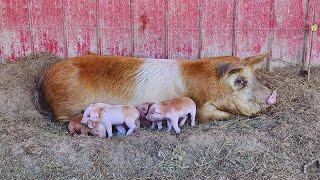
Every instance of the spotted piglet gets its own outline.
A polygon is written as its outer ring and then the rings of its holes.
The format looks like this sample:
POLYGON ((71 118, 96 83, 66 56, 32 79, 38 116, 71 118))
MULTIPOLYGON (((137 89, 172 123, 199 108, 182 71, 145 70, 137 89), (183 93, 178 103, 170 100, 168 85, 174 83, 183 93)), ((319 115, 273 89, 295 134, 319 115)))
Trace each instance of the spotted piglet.
MULTIPOLYGON (((96 122, 99 121, 100 113, 102 108, 109 107, 113 106, 113 105, 105 103, 96 103, 94 104, 90 104, 84 111, 83 117, 81 121, 81 123, 85 124, 86 125, 90 128, 96 127, 95 126, 96 122)), ((126 134, 126 130, 124 126, 122 125, 118 125, 114 127, 117 129, 118 134, 126 134)))
MULTIPOLYGON (((142 104, 138 106, 137 105, 137 109, 140 113, 140 120, 144 122, 146 121, 150 122, 146 118, 146 114, 147 116, 150 106, 151 108, 152 103, 148 103, 146 102, 142 104)), ((162 121, 151 121, 151 125, 151 129, 154 129, 156 126, 157 124, 158 130, 161 130, 163 128, 162 123, 162 121)))
POLYGON ((99 122, 103 124, 106 129, 108 134, 108 138, 112 137, 113 136, 112 131, 112 125, 116 126, 126 124, 129 129, 126 133, 126 135, 130 135, 134 131, 140 128, 140 120, 139 118, 140 114, 138 110, 134 107, 129 105, 112 105, 114 106, 106 107, 101 109, 96 112, 96 114, 90 115, 90 121, 92 117, 97 119, 97 121, 95 120, 93 121, 99 122))
POLYGON ((149 109, 146 119, 153 122, 159 122, 157 121, 167 120, 168 126, 168 131, 170 131, 173 127, 175 131, 178 135, 181 131, 180 127, 186 122, 188 115, 190 115, 191 119, 191 127, 195 126, 196 105, 194 101, 192 99, 185 97, 180 97, 182 98, 177 98, 170 101, 156 103, 152 105, 149 109), (180 124, 179 123, 179 119, 181 119, 180 124))

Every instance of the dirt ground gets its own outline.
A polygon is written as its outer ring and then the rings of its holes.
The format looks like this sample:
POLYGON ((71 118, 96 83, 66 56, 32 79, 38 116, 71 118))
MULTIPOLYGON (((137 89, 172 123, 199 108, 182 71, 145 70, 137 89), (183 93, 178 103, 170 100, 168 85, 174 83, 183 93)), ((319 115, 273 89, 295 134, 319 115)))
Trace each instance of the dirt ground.
POLYGON ((83 136, 72 137, 68 134, 66 126, 54 123, 35 110, 32 97, 35 79, 44 68, 60 60, 49 54, 38 54, 23 59, 19 62, 0 65, 0 179, 134 179, 320 179, 320 169, 319 165, 320 153, 320 68, 312 68, 311 81, 306 83, 306 78, 299 76, 299 67, 293 66, 275 69, 270 73, 261 70, 256 73, 258 77, 264 85, 273 89, 277 89, 279 94, 278 103, 267 111, 251 118, 236 116, 228 120, 199 124, 194 128, 187 126, 182 129, 182 134, 177 137, 172 133, 164 131, 153 131, 146 127, 130 136, 117 136, 111 139, 100 139, 95 137, 83 136))

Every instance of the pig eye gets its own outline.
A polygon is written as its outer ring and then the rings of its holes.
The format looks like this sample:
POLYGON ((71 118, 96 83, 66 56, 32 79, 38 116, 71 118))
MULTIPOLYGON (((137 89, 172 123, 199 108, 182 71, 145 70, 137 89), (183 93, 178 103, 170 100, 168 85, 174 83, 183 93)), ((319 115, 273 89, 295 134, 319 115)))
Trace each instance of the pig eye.
POLYGON ((90 117, 90 114, 88 114, 87 117, 90 117))
POLYGON ((247 80, 245 80, 242 76, 241 78, 237 78, 235 81, 235 85, 242 87, 245 87, 247 84, 247 80))

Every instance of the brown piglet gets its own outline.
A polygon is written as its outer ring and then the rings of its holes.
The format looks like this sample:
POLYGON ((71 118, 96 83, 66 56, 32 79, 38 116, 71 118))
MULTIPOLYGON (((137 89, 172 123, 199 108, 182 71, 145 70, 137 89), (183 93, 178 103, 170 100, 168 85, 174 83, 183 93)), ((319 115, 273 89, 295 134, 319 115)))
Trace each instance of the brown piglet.
POLYGON ((96 123, 95 127, 91 129, 87 126, 86 125, 81 123, 81 122, 83 115, 84 114, 80 114, 71 119, 68 125, 68 129, 70 134, 73 135, 76 133, 79 134, 86 135, 90 134, 94 136, 105 137, 106 137, 106 130, 102 124, 100 123, 96 123))

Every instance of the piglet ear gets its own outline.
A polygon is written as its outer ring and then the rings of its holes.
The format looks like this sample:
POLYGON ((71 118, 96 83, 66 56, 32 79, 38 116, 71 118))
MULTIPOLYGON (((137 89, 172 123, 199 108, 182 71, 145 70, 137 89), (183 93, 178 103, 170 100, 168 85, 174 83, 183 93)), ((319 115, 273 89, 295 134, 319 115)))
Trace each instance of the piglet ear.
POLYGON ((147 112, 148 114, 148 110, 149 106, 148 103, 144 103, 141 108, 142 108, 142 112, 146 114, 147 112))
POLYGON ((223 62, 218 65, 218 74, 219 78, 223 78, 225 76, 230 76, 228 75, 232 74, 236 73, 240 71, 246 66, 246 62, 241 61, 237 61, 235 62, 223 62))
POLYGON ((154 111, 156 112, 154 113, 162 113, 162 109, 158 106, 156 106, 154 111))
POLYGON ((256 70, 264 60, 265 58, 269 56, 270 53, 268 52, 265 53, 257 56, 248 57, 242 60, 245 61, 246 61, 249 66, 252 67, 253 70, 256 70))

